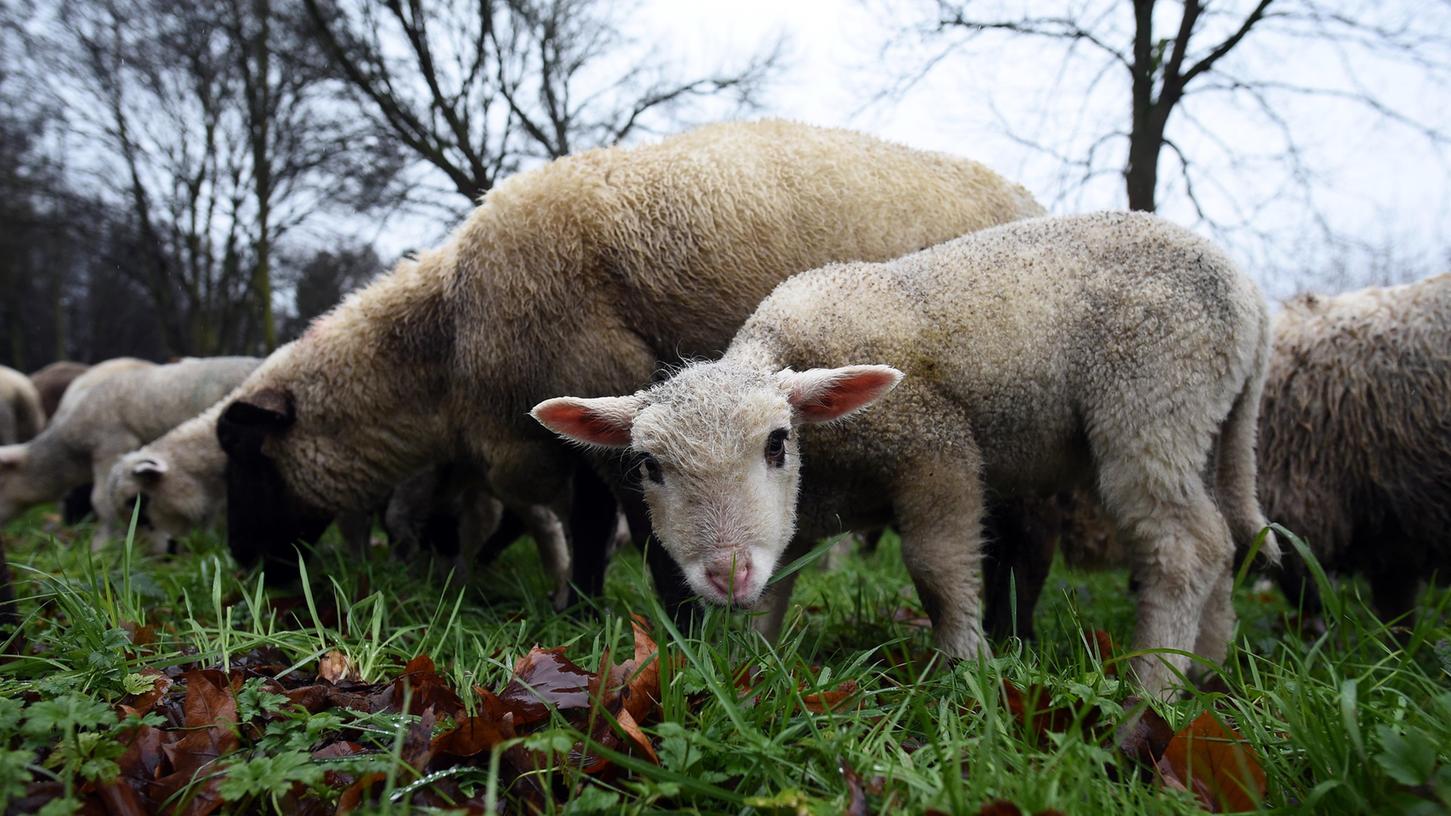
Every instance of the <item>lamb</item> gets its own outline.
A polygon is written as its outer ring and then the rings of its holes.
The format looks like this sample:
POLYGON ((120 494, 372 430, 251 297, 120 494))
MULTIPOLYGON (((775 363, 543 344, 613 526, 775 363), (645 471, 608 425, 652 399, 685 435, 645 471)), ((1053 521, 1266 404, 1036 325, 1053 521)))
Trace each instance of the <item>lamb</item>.
POLYGON ((222 518, 225 499, 224 471, 225 457, 215 439, 215 421, 224 406, 220 401, 202 413, 184 422, 148 444, 117 459, 107 474, 105 484, 108 505, 126 518, 140 497, 143 507, 140 527, 151 541, 153 550, 163 550, 170 541, 196 529, 210 526, 222 518))
POLYGON ((72 384, 53 420, 43 432, 28 444, 0 447, 0 524, 32 505, 59 498, 73 487, 91 480, 95 486, 92 497, 99 523, 95 543, 103 543, 124 528, 118 508, 112 504, 105 488, 109 471, 121 455, 157 438, 175 426, 211 406, 233 389, 259 364, 257 358, 223 357, 185 360, 165 366, 125 357, 96 365, 72 384))
POLYGON ((58 409, 63 396, 73 381, 90 369, 86 364, 68 361, 58 361, 49 364, 30 375, 30 379, 39 394, 46 417, 53 417, 58 409))
MULTIPOLYGON (((1451 412, 1451 275, 1442 275, 1407 285, 1368 289, 1335 296, 1303 295, 1289 301, 1276 320, 1269 374, 1260 416, 1260 468, 1264 505, 1269 517, 1302 537, 1329 572, 1360 573, 1368 578, 1375 610, 1386 621, 1411 613, 1418 588, 1428 578, 1451 581, 1451 412)), ((1299 558, 1289 558, 1282 573, 1282 587, 1293 604, 1306 589, 1305 606, 1318 611, 1318 598, 1299 558)))
MULTIPOLYGON (((1140 213, 1104 213, 1008 224, 885 263, 837 264, 796 276, 777 287, 746 322, 719 362, 689 364, 666 381, 627 397, 548 399, 531 412, 542 425, 576 443, 629 450, 640 459, 640 480, 656 532, 697 593, 710 601, 750 607, 760 602, 779 561, 824 536, 893 522, 901 533, 903 557, 932 623, 937 646, 954 659, 983 655, 980 534, 986 490, 1001 496, 1032 495, 1092 484, 1120 530, 1133 539, 1140 594, 1137 648, 1194 651, 1212 660, 1224 659, 1234 620, 1229 591, 1235 540, 1247 541, 1267 526, 1255 497, 1255 420, 1268 354, 1269 312, 1255 285, 1209 243, 1165 221, 1140 213), (836 422, 879 400, 879 408, 836 422)), ((1135 657, 1132 668, 1147 689, 1160 694, 1189 662, 1181 653, 1135 657)), ((788 576, 772 587, 762 627, 771 635, 780 625, 793 581, 788 576)))
POLYGON ((27 441, 40 433, 45 424, 45 416, 38 393, 28 377, 12 368, 0 366, 0 445, 9 445, 27 441))
MULTIPOLYGON (((340 509, 373 506, 392 486, 431 462, 467 459, 488 469, 491 486, 507 504, 552 506, 573 489, 570 520, 576 579, 586 593, 599 593, 616 507, 606 483, 619 490, 623 476, 611 460, 581 457, 528 420, 528 408, 551 394, 614 394, 647 384, 659 361, 686 355, 717 355, 763 296, 788 275, 834 260, 885 260, 971 231, 1043 212, 1025 190, 972 161, 905 148, 852 132, 775 120, 707 126, 651 145, 587 151, 513 177, 494 188, 446 244, 398 267, 313 323, 302 338, 268 358, 218 420, 217 433, 228 458, 228 538, 245 564, 320 532, 319 522, 340 509)), ((658 588, 671 586, 666 559, 655 564, 658 588)))

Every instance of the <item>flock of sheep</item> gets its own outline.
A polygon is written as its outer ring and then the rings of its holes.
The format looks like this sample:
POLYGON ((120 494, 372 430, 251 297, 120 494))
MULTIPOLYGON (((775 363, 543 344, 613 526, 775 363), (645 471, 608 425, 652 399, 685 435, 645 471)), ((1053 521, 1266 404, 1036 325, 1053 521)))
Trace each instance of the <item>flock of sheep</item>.
POLYGON ((621 538, 645 545, 657 591, 677 609, 692 592, 709 601, 765 609, 757 624, 773 635, 789 601, 791 577, 767 584, 778 566, 825 536, 892 525, 941 650, 958 659, 987 653, 987 633, 1002 634, 1010 581, 1026 622, 1056 545, 1070 558, 1130 565, 1139 590, 1136 647, 1174 650, 1136 659, 1134 672, 1149 691, 1164 692, 1188 666, 1187 651, 1222 660, 1234 623, 1229 591, 1235 563, 1255 546, 1296 603, 1317 603, 1303 567, 1266 528, 1269 519, 1303 536, 1330 570, 1367 575, 1378 612, 1390 619, 1409 611, 1422 581, 1451 572, 1451 276, 1333 297, 1302 295, 1272 315, 1255 285, 1211 244, 1154 216, 1126 212, 1048 218, 1027 191, 973 161, 901 147, 848 131, 766 121, 712 125, 644 147, 591 150, 515 176, 492 191, 445 245, 409 260, 342 303, 269 358, 190 359, 164 366, 126 359, 24 375, 0 370, 0 522, 89 483, 99 544, 123 533, 139 500, 143 534, 158 548, 194 527, 224 523, 231 549, 243 565, 265 561, 274 579, 296 569, 294 543, 315 541, 334 520, 351 546, 366 547, 378 513, 398 555, 432 546, 467 570, 524 532, 536 541, 562 608, 573 591, 599 594, 608 557, 621 538), (69 382, 59 405, 39 405, 69 382))

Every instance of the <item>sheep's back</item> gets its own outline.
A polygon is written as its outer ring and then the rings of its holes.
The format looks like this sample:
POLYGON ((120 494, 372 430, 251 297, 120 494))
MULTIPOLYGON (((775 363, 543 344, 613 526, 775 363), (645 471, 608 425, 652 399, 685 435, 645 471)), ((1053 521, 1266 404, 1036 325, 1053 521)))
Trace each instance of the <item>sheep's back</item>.
POLYGON ((887 143, 862 134, 777 121, 710 126, 645 147, 591 151, 513 178, 490 193, 457 238, 459 270, 477 284, 476 303, 462 311, 493 336, 483 340, 524 356, 582 349, 589 360, 526 359, 524 369, 561 372, 563 379, 549 385, 553 389, 638 387, 642 382, 587 382, 601 352, 615 338, 644 341, 658 361, 718 354, 761 299, 789 275, 835 261, 885 260, 979 229, 1043 212, 1026 191, 976 162, 887 143), (495 310, 514 318, 508 325, 486 316, 495 310), (513 336, 498 338, 500 327, 513 336))
POLYGON ((1451 275, 1418 283, 1333 297, 1304 297, 1288 305, 1276 323, 1275 342, 1260 417, 1260 453, 1261 491, 1268 516, 1307 538, 1323 559, 1356 558, 1355 550, 1404 546, 1417 561, 1435 547, 1446 553, 1445 532, 1451 525, 1451 360, 1451 275), (1355 544, 1362 537, 1369 546, 1355 544))
POLYGON ((1122 409, 1126 395, 1141 405, 1165 404, 1184 388, 1210 389, 1224 405, 1205 409, 1222 417, 1251 372, 1264 337, 1265 306, 1254 285, 1211 245, 1185 230, 1143 214, 1105 213, 1083 216, 1035 219, 984 230, 889 263, 834 265, 797 276, 777 288, 748 321, 735 342, 742 348, 766 346, 795 368, 874 363, 894 365, 908 374, 902 389, 931 389, 962 410, 991 470, 996 463, 1027 482, 1049 481, 1062 468, 1080 467, 1083 427, 1097 412, 1122 409), (1044 452, 1056 450, 1068 457, 1057 461, 1044 452))

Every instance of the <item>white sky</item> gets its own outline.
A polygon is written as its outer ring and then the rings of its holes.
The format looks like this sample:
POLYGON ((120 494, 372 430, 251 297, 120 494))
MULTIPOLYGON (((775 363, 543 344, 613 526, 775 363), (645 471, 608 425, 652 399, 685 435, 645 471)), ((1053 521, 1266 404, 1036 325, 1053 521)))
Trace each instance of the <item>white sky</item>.
MULTIPOLYGON (((988 39, 954 52, 896 101, 868 104, 931 51, 917 44, 885 51, 901 21, 931 13, 934 3, 848 0, 646 0, 628 16, 626 30, 640 45, 693 72, 734 63, 783 39, 786 62, 766 95, 761 114, 854 128, 918 147, 943 150, 977 159, 1029 187, 1050 210, 1061 213, 1125 205, 1121 177, 1112 173, 1067 197, 1059 163, 1008 138, 1003 122, 1037 141, 1050 142, 1070 155, 1082 155, 1105 122, 1122 123, 1126 82, 1118 68, 1090 91, 1087 85, 1102 58, 1089 52, 1064 62, 1059 45, 1043 41, 988 39)), ((1376 273, 1402 278, 1447 270, 1451 189, 1447 151, 1342 102, 1278 100, 1273 111, 1291 122, 1317 175, 1316 196, 1338 232, 1380 247, 1390 247, 1393 269, 1376 273)), ((1276 157, 1276 131, 1264 116, 1209 95, 1185 104, 1202 131, 1185 118, 1172 133, 1197 165, 1206 168, 1196 192, 1217 221, 1248 220, 1268 237, 1240 228, 1217 235, 1276 298, 1302 288, 1342 289, 1371 279, 1362 258, 1324 245, 1299 204, 1283 200, 1238 217, 1233 208, 1269 199, 1287 182, 1285 164, 1276 157), (1347 273, 1332 272, 1337 260, 1353 268, 1347 273)), ((1333 82, 1352 74, 1387 102, 1422 114, 1451 132, 1451 93, 1417 73, 1354 56, 1278 37, 1252 35, 1221 65, 1228 70, 1304 83, 1333 82)), ((387 225, 377 239, 384 256, 440 241, 449 225, 408 218, 387 225)), ((1187 224, 1196 224, 1173 159, 1161 161, 1161 213, 1187 224)), ((1160 24, 1177 24, 1178 8, 1166 3, 1160 24)), ((1451 22, 1444 5, 1425 20, 1451 22)), ((1423 3, 1386 3, 1419 14, 1423 3)), ((1118 154, 1108 154, 1104 164, 1116 168, 1118 154)))

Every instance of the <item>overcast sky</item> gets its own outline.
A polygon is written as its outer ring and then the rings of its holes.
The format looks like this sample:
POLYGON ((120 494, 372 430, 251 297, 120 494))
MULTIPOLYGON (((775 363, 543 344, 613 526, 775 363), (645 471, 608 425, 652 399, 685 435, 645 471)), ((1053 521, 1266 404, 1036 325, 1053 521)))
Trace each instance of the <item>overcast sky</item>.
MULTIPOLYGON (((1119 68, 1092 84, 1103 59, 1087 50, 1068 58, 1055 43, 994 38, 957 48, 902 94, 879 98, 951 41, 897 36, 911 21, 929 19, 935 3, 856 0, 646 0, 628 15, 624 28, 640 45, 691 72, 730 65, 781 40, 785 59, 759 113, 858 129, 921 148, 939 149, 973 158, 1026 185, 1050 210, 1061 213, 1124 206, 1122 178, 1109 172, 1083 188, 1063 177, 1062 163, 1022 143, 1032 140, 1076 157, 1109 125, 1122 125, 1128 78, 1119 68)), ((1326 245, 1298 199, 1287 163, 1280 159, 1279 132, 1263 113, 1220 94, 1186 102, 1187 116, 1171 132, 1198 169, 1196 193, 1215 221, 1231 227, 1216 233, 1188 204, 1174 159, 1161 162, 1161 213, 1220 238, 1276 298, 1302 288, 1331 289, 1360 284, 1365 260, 1356 253, 1326 245), (1352 267, 1350 279, 1331 270, 1338 260, 1352 267)), ((1362 108, 1331 100, 1276 99, 1272 113, 1289 121, 1315 173, 1314 198, 1336 232, 1391 251, 1401 278, 1446 270, 1451 201, 1447 152, 1406 128, 1388 125, 1362 108)), ((1353 79, 1385 103, 1451 132, 1451 94, 1444 85, 1391 62, 1264 33, 1250 36, 1222 65, 1227 72, 1306 84, 1339 85, 1353 79)), ((1408 13, 1440 35, 1450 35, 1446 2, 1349 3, 1353 13, 1385 14, 1392 23, 1408 13)), ((385 256, 438 241, 447 225, 407 218, 387 225, 377 241, 385 256)), ((1166 2, 1158 24, 1177 24, 1178 7, 1166 2)), ((1224 2, 1226 26, 1248 2, 1224 2)), ((1102 164, 1110 170, 1121 164, 1111 145, 1102 164)), ((1066 5, 1095 6, 1093 0, 1066 5)))

